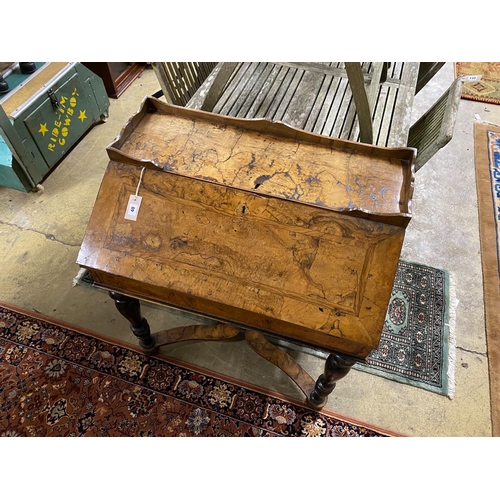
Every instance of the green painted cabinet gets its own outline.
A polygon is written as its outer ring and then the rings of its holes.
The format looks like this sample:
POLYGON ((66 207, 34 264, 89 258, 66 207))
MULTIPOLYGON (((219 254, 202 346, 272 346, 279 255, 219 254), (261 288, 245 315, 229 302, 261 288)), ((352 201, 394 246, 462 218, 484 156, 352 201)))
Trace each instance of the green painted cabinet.
POLYGON ((28 192, 36 189, 36 187, 79 140, 88 129, 108 116, 109 100, 101 78, 80 63, 45 63, 30 79, 25 85, 15 89, 9 99, 4 98, 0 104, 0 185, 28 192), (27 92, 29 84, 32 91, 27 92))

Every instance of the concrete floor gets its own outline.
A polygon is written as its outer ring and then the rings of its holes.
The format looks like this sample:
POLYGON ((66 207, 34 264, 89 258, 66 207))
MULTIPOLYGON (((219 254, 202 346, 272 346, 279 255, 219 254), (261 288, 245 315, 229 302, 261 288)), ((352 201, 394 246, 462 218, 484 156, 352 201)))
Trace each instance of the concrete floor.
MULTIPOLYGON (((484 121, 500 124, 500 106, 461 100, 454 139, 417 173, 413 203, 413 218, 408 228, 402 255, 403 259, 449 270, 455 284, 458 303, 456 311, 456 391, 453 399, 355 370, 339 383, 329 399, 327 409, 411 436, 491 436, 489 387, 483 312, 481 268, 474 169, 473 124, 476 114, 484 121)), ((75 261, 108 159, 105 148, 116 137, 127 120, 138 108, 143 98, 160 89, 153 71, 148 68, 118 100, 111 100, 110 117, 106 123, 95 126, 45 180, 43 193, 23 193, 0 186, 0 300, 43 313, 47 315, 114 338, 136 343, 125 320, 117 313, 111 300, 102 291, 71 285, 79 269, 75 261)), ((244 342, 191 342, 161 349, 167 354, 300 399, 301 394, 287 377, 248 348, 244 342)), ((452 63, 448 63, 415 99, 415 120, 450 85, 454 77, 452 63)), ((154 330, 192 323, 192 318, 161 308, 143 305, 143 313, 154 330)), ((293 353, 314 378, 322 372, 323 360, 305 354, 293 353)))

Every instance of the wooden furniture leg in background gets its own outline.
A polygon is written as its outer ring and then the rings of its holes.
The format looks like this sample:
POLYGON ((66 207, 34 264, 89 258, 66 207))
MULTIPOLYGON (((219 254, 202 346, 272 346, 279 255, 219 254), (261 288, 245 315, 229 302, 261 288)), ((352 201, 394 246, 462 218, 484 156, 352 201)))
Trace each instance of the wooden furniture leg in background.
POLYGON ((158 350, 158 346, 156 346, 155 339, 152 337, 150 327, 146 319, 142 317, 140 309, 140 304, 139 300, 111 291, 107 293, 114 301, 117 309, 130 323, 130 328, 132 332, 139 340, 139 345, 146 355, 152 355, 158 350))
POLYGON ((309 405, 314 409, 321 409, 326 403, 328 395, 332 392, 336 385, 336 382, 346 376, 357 360, 350 357, 333 353, 330 354, 325 363, 324 373, 320 376, 316 382, 315 387, 310 394, 308 400, 309 405))

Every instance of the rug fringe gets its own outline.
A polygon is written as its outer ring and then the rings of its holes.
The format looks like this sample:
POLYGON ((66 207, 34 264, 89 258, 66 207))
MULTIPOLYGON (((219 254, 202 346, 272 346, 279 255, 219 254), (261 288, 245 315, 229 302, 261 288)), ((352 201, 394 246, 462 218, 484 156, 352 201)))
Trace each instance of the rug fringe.
POLYGON ((448 274, 449 280, 449 322, 447 325, 449 329, 448 363, 448 368, 447 372, 448 378, 448 392, 447 396, 451 399, 453 399, 456 387, 455 379, 456 357, 456 334, 455 330, 456 326, 456 312, 459 302, 459 301, 456 295, 456 286, 453 274, 449 272, 448 274))

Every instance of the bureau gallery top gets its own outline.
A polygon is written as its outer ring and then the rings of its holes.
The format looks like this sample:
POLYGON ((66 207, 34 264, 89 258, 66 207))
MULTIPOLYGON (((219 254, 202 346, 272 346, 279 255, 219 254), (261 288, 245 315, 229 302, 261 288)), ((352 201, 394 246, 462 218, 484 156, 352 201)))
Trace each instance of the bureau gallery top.
POLYGON ((410 148, 388 149, 322 136, 263 119, 240 119, 169 105, 149 96, 107 150, 110 160, 99 191, 77 262, 89 270, 99 286, 262 331, 292 342, 329 351, 336 351, 363 358, 378 346, 406 228, 411 216, 411 198, 413 189, 415 150, 410 148), (131 203, 136 205, 130 218, 131 203))

